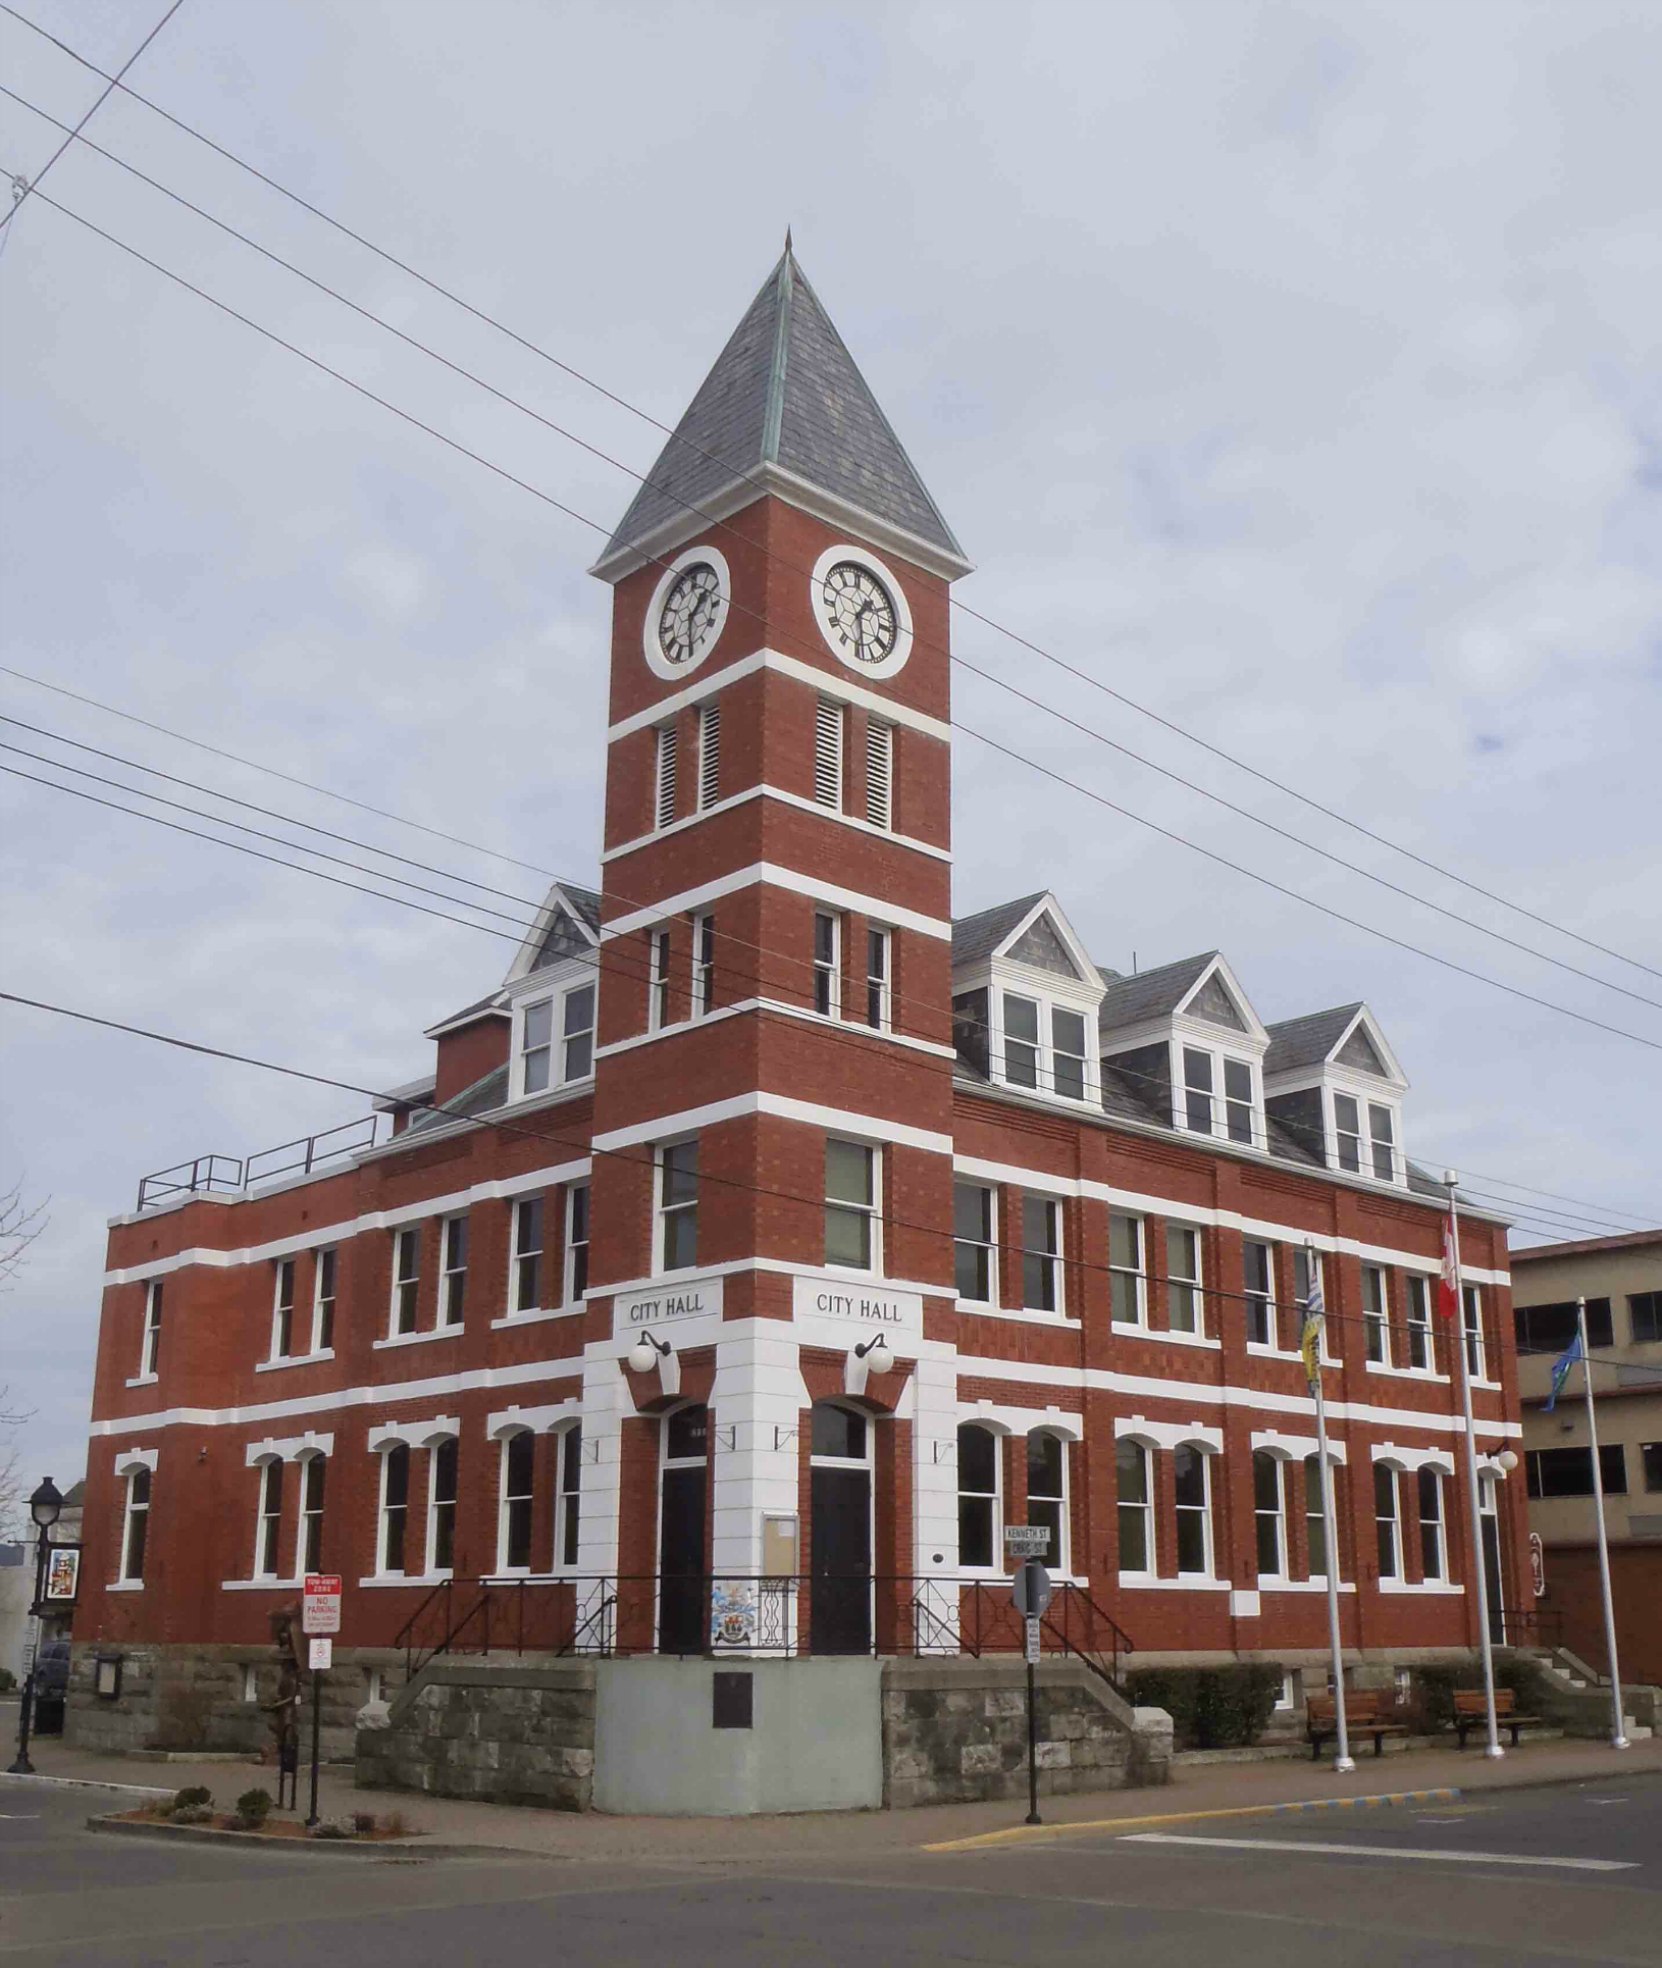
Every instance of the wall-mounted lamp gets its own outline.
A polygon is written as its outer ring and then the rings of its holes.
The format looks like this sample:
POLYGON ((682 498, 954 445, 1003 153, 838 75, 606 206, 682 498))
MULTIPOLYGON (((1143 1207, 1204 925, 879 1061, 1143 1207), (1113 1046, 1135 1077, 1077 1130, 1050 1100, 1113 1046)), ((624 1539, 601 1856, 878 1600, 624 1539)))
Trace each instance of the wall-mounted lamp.
POLYGON ((1509 1476, 1518 1466, 1519 1459, 1515 1451, 1509 1448, 1500 1452, 1495 1458, 1496 1465, 1504 1476, 1509 1476))
POLYGON ((864 1361, 868 1373, 882 1375, 890 1371, 895 1363, 895 1357, 888 1346, 886 1335, 880 1332, 870 1340, 854 1348, 854 1358, 864 1361))
POLYGON ((658 1369, 664 1394, 672 1395, 679 1392, 679 1361, 670 1342, 659 1340, 643 1329, 637 1336, 625 1360, 630 1371, 638 1375, 644 1375, 658 1369))

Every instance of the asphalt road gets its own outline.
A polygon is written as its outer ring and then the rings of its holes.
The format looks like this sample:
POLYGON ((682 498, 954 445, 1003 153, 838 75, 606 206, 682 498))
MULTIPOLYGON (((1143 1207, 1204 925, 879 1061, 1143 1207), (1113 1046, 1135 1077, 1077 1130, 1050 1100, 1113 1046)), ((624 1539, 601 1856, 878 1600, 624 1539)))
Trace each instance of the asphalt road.
POLYGON ((892 1968, 898 1964, 1044 1964, 1044 1968, 1192 1968, 1211 1961, 1232 1968, 1439 1968, 1439 1964, 1662 1964, 1662 1782, 1644 1779, 1490 1795, 1468 1805, 1205 1820, 1118 1831, 1083 1830, 971 1851, 677 1865, 512 1858, 380 1859, 155 1844, 91 1834, 82 1827, 99 1793, 0 1786, 0 1958, 70 1968, 420 1968, 552 1959, 565 1968, 892 1968))

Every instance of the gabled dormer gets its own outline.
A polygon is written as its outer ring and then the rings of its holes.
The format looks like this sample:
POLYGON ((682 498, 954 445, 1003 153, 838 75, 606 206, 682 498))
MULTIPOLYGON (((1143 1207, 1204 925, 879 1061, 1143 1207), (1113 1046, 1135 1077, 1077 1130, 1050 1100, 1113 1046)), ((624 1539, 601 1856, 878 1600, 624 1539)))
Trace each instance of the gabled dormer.
POLYGON ((600 896, 569 883, 554 884, 505 978, 500 999, 511 1021, 507 1098, 511 1102, 537 1098, 592 1081, 598 1006, 600 896))
POLYGON ((1261 1149, 1267 1146, 1262 1063, 1271 1039, 1222 954, 1212 951, 1135 975, 1109 977, 1099 1013, 1099 1042, 1103 1069, 1129 1097, 1160 1120, 1184 1132, 1261 1149))
POLYGON ((1053 896, 1043 891, 954 922, 953 932, 953 992, 954 1034, 960 1065, 980 1078, 1070 1105, 1101 1103, 1100 1077, 1094 1044, 1094 1025, 1103 990, 1102 978, 1053 896))
POLYGON ((1271 1042, 1264 1064, 1268 1112, 1299 1146, 1329 1169, 1401 1186, 1408 1177, 1402 1130, 1402 1100, 1409 1083, 1371 1012, 1360 1002, 1277 1023, 1269 1028, 1271 1042))

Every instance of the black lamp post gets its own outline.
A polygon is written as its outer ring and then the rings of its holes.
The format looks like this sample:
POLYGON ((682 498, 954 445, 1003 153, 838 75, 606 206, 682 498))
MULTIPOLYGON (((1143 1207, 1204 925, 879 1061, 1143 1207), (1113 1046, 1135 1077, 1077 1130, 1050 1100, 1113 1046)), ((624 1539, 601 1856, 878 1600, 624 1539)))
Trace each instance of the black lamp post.
POLYGON ((37 1622, 36 1642, 29 1673, 22 1692, 17 1756, 9 1769, 9 1774, 35 1774, 28 1752, 36 1683, 39 1670, 40 1638, 38 1624, 44 1598, 47 1561, 51 1546, 50 1532, 61 1514, 64 1500, 53 1481, 47 1477, 30 1497, 30 1514, 36 1529, 36 1572, 34 1598, 30 1612, 37 1622))

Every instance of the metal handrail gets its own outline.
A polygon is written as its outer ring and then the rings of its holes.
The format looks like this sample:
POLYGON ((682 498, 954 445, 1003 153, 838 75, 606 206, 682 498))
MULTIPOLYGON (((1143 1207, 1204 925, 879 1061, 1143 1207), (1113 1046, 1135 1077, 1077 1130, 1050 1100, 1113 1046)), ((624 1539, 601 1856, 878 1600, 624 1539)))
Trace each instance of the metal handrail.
POLYGON ((297 1172, 310 1174, 319 1163, 341 1156, 367 1151, 376 1144, 380 1117, 373 1113, 256 1153, 245 1160, 212 1152, 141 1177, 137 1205, 139 1211, 161 1206, 181 1196, 214 1193, 239 1193, 257 1184, 297 1172), (268 1167, 272 1157, 289 1156, 287 1160, 268 1167), (342 1141, 334 1139, 345 1134, 353 1138, 342 1141))

